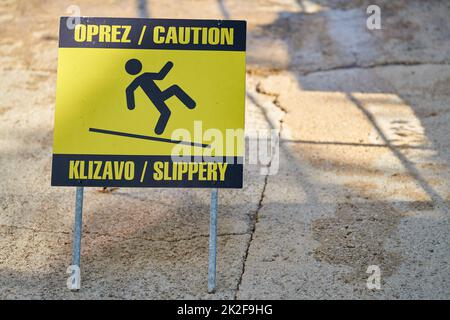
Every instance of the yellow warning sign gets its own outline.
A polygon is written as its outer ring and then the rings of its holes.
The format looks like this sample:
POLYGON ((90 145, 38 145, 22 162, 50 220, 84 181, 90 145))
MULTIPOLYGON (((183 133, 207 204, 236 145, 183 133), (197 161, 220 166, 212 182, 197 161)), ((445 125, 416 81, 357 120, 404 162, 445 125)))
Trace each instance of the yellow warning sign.
POLYGON ((66 23, 68 18, 61 18, 52 174, 52 185, 65 186, 193 187, 242 187, 244 143, 245 59, 245 21, 189 20, 102 18, 81 18, 80 23, 72 28, 66 23))

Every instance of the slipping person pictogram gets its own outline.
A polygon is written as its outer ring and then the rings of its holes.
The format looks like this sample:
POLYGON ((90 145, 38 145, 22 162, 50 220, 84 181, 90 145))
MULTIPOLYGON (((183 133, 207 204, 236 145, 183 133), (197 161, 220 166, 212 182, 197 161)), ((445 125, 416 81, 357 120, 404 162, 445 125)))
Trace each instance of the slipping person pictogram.
MULTIPOLYGON (((132 111, 135 107, 134 91, 140 86, 157 109, 159 110, 160 116, 154 129, 155 133, 159 135, 163 133, 170 117, 171 112, 165 102, 168 99, 173 96, 176 96, 187 108, 192 109, 196 107, 196 102, 184 91, 177 85, 173 85, 164 90, 160 89, 154 81, 164 79, 173 66, 173 62, 169 61, 164 66, 158 73, 145 72, 135 78, 132 82, 126 89, 127 108, 132 111)), ((126 71, 131 75, 138 75, 142 70, 142 63, 136 59, 131 59, 126 62, 125 67, 126 71)))

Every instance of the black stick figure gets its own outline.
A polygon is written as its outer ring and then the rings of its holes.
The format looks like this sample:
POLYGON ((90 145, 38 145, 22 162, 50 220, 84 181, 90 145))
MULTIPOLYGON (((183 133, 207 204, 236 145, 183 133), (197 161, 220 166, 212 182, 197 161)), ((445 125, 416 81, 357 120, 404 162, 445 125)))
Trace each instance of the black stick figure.
MULTIPOLYGON (((173 62, 169 61, 164 66, 158 73, 145 72, 135 78, 131 84, 126 89, 127 108, 132 111, 135 107, 134 91, 140 86, 160 113, 160 116, 154 129, 155 133, 159 135, 163 133, 171 114, 170 110, 164 101, 175 95, 187 108, 192 109, 196 107, 196 102, 189 96, 177 85, 173 85, 163 91, 156 85, 155 80, 163 80, 173 66, 173 62)), ((131 59, 126 62, 125 69, 129 74, 134 75, 140 73, 142 69, 142 65, 140 61, 136 59, 131 59)))

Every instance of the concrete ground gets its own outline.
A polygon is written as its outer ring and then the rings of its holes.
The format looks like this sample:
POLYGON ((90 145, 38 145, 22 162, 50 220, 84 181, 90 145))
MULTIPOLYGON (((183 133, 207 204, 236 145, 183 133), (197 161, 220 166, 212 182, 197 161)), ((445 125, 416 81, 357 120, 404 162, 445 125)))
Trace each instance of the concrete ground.
MULTIPOLYGON (((218 291, 214 294, 206 294, 207 278, 209 190, 163 189, 120 189, 105 193, 93 188, 86 190, 82 254, 82 290, 73 294, 66 289, 66 269, 70 263, 75 189, 71 188, 50 188, 50 176, 57 56, 58 19, 74 1, 5 1, 0 2, 0 223, 0 299, 53 299, 170 299, 187 298, 262 299, 371 299, 450 299, 450 293, 450 150, 450 26, 448 1, 281 0, 165 1, 147 1, 147 14, 152 17, 242 19, 248 20, 248 43, 246 129, 276 129, 280 137, 279 172, 275 175, 261 175, 259 166, 246 165, 244 190, 220 190, 218 273, 218 291), (366 29, 366 8, 370 3, 381 6, 382 30, 366 29), (372 264, 381 269, 381 290, 368 290, 366 270, 372 264)), ((78 0, 82 15, 135 17, 141 13, 135 0, 86 1, 78 0)))

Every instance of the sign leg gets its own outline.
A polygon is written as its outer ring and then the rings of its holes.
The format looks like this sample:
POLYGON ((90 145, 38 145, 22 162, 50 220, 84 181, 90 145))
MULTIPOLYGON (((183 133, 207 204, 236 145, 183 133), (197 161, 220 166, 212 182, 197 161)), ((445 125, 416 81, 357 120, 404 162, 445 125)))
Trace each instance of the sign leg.
POLYGON ((68 280, 67 283, 68 288, 75 291, 80 289, 81 278, 80 267, 81 238, 82 236, 82 219, 83 199, 84 187, 77 187, 76 192, 76 206, 75 210, 74 233, 73 237, 72 258, 72 264, 67 271, 72 274, 71 275, 68 280))
POLYGON ((210 219, 210 231, 209 254, 208 282, 208 293, 213 293, 216 288, 216 264, 217 242, 217 219, 218 197, 218 190, 218 188, 211 189, 210 219))

